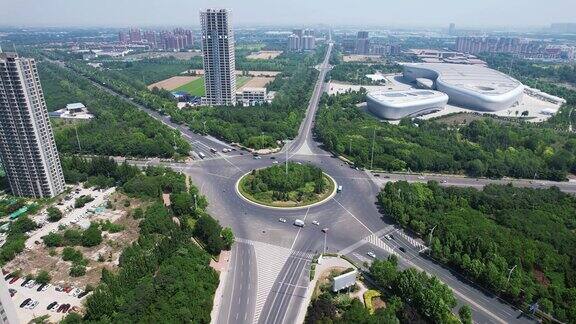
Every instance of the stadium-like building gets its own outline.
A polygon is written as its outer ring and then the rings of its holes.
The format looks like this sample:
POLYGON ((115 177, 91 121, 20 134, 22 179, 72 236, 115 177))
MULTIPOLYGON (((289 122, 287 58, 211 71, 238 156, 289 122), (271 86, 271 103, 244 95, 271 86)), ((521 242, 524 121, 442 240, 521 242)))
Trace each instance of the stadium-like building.
POLYGON ((406 117, 414 117, 442 110, 449 99, 447 95, 439 91, 427 90, 417 90, 389 91, 375 91, 367 94, 367 109, 376 116, 380 118, 391 120, 397 120, 406 117))
POLYGON ((431 88, 442 92, 448 95, 451 104, 474 110, 487 111, 498 111, 510 108, 518 104, 522 98, 524 87, 520 82, 500 72, 478 65, 473 65, 442 63, 405 63, 403 71, 404 77, 407 81, 416 82, 421 86, 426 83, 422 79, 428 79, 432 81, 431 88))

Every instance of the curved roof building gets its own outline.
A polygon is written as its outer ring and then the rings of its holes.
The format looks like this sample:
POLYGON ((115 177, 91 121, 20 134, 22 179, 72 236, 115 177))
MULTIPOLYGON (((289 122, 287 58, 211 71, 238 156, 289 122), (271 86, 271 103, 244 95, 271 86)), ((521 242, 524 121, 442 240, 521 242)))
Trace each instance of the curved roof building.
POLYGON ((441 92, 430 90, 406 90, 402 91, 378 91, 367 93, 367 104, 368 110, 378 117, 385 119, 395 120, 407 117, 414 117, 441 110, 444 108, 449 99, 447 95, 441 92))
POLYGON ((523 94, 524 86, 518 81, 500 72, 482 66, 444 63, 408 63, 404 65, 404 77, 409 81, 413 82, 423 78, 433 80, 433 89, 440 91, 448 95, 451 104, 457 105, 466 108, 484 111, 497 111, 509 108, 520 102, 523 94))

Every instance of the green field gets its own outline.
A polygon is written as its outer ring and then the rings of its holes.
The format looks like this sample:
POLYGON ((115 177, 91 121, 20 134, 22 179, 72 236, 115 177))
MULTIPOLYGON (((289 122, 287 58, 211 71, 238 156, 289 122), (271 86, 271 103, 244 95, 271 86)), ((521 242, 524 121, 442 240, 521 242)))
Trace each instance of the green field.
MULTIPOLYGON (((188 93, 193 96, 205 96, 204 80, 204 76, 199 78, 181 86, 172 91, 183 91, 188 93)), ((241 87, 249 81, 251 77, 240 76, 242 77, 237 77, 236 82, 237 88, 241 87)))

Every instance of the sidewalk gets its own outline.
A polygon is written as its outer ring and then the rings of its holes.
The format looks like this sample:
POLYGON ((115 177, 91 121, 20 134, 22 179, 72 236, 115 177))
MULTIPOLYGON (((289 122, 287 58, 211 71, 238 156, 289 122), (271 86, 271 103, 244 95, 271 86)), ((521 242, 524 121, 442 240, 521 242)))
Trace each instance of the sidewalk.
POLYGON ((215 324, 218 318, 219 310, 221 305, 223 294, 224 289, 226 285, 226 280, 229 266, 231 258, 231 250, 229 251, 222 251, 219 257, 219 261, 217 262, 212 259, 210 262, 210 266, 219 273, 219 284, 215 292, 213 306, 211 314, 211 319, 210 323, 215 324))

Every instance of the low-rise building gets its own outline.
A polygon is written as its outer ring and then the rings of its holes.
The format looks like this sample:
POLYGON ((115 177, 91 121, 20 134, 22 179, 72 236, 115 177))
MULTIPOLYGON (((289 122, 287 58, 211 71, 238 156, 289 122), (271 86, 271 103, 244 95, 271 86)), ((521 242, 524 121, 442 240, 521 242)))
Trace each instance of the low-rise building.
POLYGON ((71 119, 88 120, 94 118, 94 115, 90 114, 88 110, 83 103, 72 103, 71 104, 67 104, 65 108, 54 111, 49 113, 49 116, 54 118, 71 119))
POLYGON ((266 88, 244 88, 236 92, 237 103, 246 106, 252 106, 265 103, 269 100, 267 93, 266 88))

